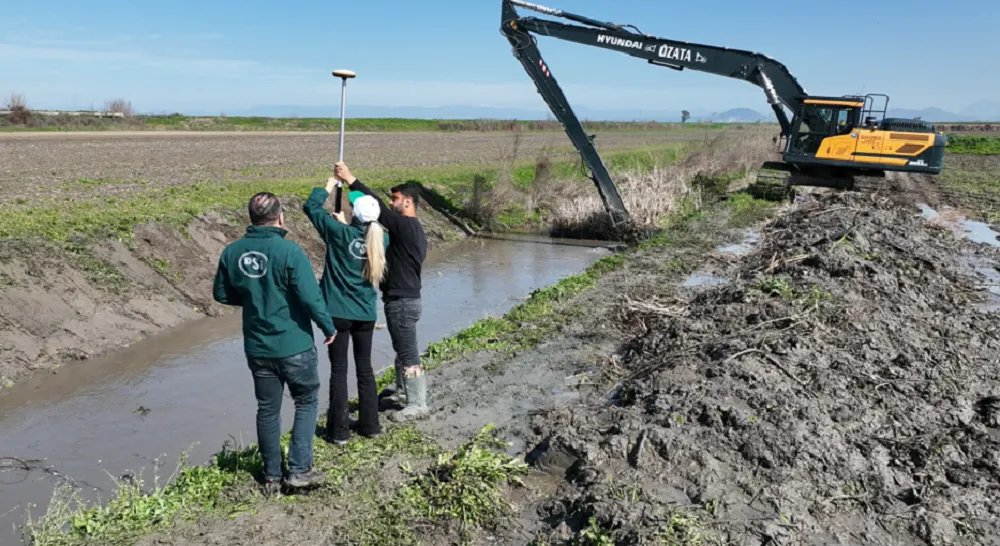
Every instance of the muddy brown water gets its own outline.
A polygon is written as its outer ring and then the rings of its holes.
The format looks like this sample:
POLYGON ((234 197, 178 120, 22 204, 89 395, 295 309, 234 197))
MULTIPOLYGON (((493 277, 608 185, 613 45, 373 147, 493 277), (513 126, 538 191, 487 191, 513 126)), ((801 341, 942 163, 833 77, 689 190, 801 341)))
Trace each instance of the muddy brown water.
MULTIPOLYGON (((56 484, 74 482, 85 499, 106 499, 115 486, 112 477, 138 473, 150 485, 158 458, 161 482, 174 471, 179 456, 187 449, 192 464, 207 461, 228 437, 244 444, 256 442, 254 417, 256 408, 251 379, 242 350, 239 315, 235 313, 222 318, 198 320, 99 359, 69 365, 58 373, 34 377, 0 399, 0 456, 32 461, 30 472, 0 464, 0 544, 19 544, 19 529, 30 505, 33 518, 43 514, 56 484)), ((431 254, 424 269, 423 314, 417 329, 421 349, 483 317, 501 314, 537 289, 576 273, 612 251, 595 241, 559 241, 528 237, 465 240, 431 254)), ((393 356, 388 330, 376 330, 372 362, 377 371, 390 368, 393 356)), ((317 331, 321 380, 320 413, 326 410, 330 363, 317 331)), ((284 428, 290 428, 294 405, 286 393, 282 411, 284 428)), ((351 397, 356 394, 352 356, 348 378, 351 397)), ((380 302, 379 323, 385 324, 380 302)))

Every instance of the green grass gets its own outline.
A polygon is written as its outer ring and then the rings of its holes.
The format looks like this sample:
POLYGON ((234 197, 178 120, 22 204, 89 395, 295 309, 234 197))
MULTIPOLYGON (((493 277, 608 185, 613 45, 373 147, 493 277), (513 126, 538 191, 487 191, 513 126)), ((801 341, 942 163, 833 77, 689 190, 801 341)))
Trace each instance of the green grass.
POLYGON ((811 284, 800 286, 795 286, 788 277, 781 275, 763 278, 752 287, 766 296, 780 298, 790 302, 802 308, 803 312, 810 312, 819 310, 822 306, 833 299, 833 294, 817 285, 811 284))
POLYGON ((1000 164, 994 158, 982 157, 978 159, 970 157, 967 165, 957 165, 942 172, 938 177, 942 195, 949 199, 948 205, 959 207, 971 213, 971 218, 978 219, 995 225, 1000 223, 1000 164))
POLYGON ((71 242, 65 242, 61 247, 66 253, 67 257, 74 268, 85 273, 91 283, 113 293, 122 293, 129 285, 129 281, 111 264, 95 256, 91 250, 85 246, 71 242))
POLYGON ((618 172, 636 170, 646 172, 673 162, 677 160, 679 155, 678 147, 645 147, 612 154, 606 154, 605 163, 610 172, 618 172))
POLYGON ((100 178, 96 179, 82 178, 77 181, 80 185, 94 186, 107 185, 120 184, 124 184, 129 182, 120 179, 100 178))
POLYGON ((215 209, 238 210, 244 208, 249 197, 257 192, 266 190, 281 194, 300 194, 307 191, 311 184, 319 184, 314 180, 283 180, 278 181, 235 183, 203 183, 186 186, 161 188, 124 197, 113 197, 83 200, 67 203, 53 202, 26 206, 2 207, 3 216, 0 220, 0 239, 25 239, 37 236, 58 243, 68 241, 76 235, 85 238, 104 236, 115 238, 131 238, 135 226, 148 222, 160 223, 182 228, 200 214, 215 209))
MULTIPOLYGON (((258 116, 242 117, 198 117, 178 115, 150 116, 141 119, 145 125, 158 128, 191 129, 199 126, 207 130, 224 130, 228 129, 251 130, 297 130, 340 131, 340 118, 278 118, 258 116)), ((347 118, 345 122, 345 130, 352 131, 399 132, 404 131, 438 131, 439 120, 392 118, 347 118)))
POLYGON ((149 261, 150 265, 159 273, 162 275, 166 275, 169 271, 170 265, 170 261, 167 259, 158 258, 154 258, 149 261))
POLYGON ((991 155, 1000 155, 1000 136, 959 135, 953 134, 947 136, 947 140, 946 150, 953 153, 960 154, 991 155))
MULTIPOLYGON (((53 199, 41 203, 0 205, 0 239, 24 239, 38 237, 58 243, 63 243, 77 237, 89 238, 104 237, 131 239, 135 226, 148 222, 183 228, 199 215, 212 210, 229 211, 244 210, 248 198, 260 191, 269 191, 279 195, 293 195, 305 199, 313 187, 324 184, 328 174, 318 173, 315 177, 276 180, 205 182, 182 186, 161 187, 138 192, 122 197, 106 197, 85 199, 69 202, 53 199)), ((494 181, 502 167, 486 165, 458 165, 414 169, 389 169, 357 173, 373 189, 387 189, 393 185, 409 180, 416 180, 439 190, 448 207, 459 212, 462 197, 469 189, 476 174, 494 181)), ((534 161, 523 160, 517 167, 517 174, 527 180, 533 179, 535 171, 534 161)), ((555 167, 560 173, 573 174, 581 180, 583 174, 574 170, 571 162, 556 162, 555 167)), ((644 154, 666 158, 675 154, 672 147, 658 151, 645 151, 644 154)), ((618 151, 605 154, 613 161, 617 158, 636 156, 634 151, 618 151)), ((532 218, 526 215, 506 219, 512 222, 523 222, 532 218)))
MULTIPOLYGON (((669 164, 678 158, 681 144, 667 146, 651 147, 644 147, 601 153, 602 159, 610 172, 619 172, 631 170, 650 171, 655 167, 669 164)), ((559 180, 586 179, 584 168, 580 161, 562 161, 553 164, 550 172, 552 177, 559 180)), ((512 173, 512 178, 515 185, 522 188, 528 188, 536 178, 536 166, 533 162, 516 167, 512 173)))
MULTIPOLYGON (((189 116, 181 114, 159 115, 138 115, 131 118, 92 118, 34 115, 29 125, 12 125, 7 118, 0 118, 0 131, 55 131, 152 130, 269 131, 340 131, 340 119, 333 110, 334 117, 278 117, 256 116, 189 116)), ((348 117, 345 121, 346 131, 387 132, 525 131, 540 132, 563 132, 562 126, 558 121, 538 120, 468 119, 365 118, 348 117)), ((610 132, 614 131, 719 130, 741 124, 706 123, 679 123, 644 121, 627 122, 609 121, 584 121, 583 126, 589 131, 610 132)))
MULTIPOLYGON (((104 504, 91 506, 80 500, 69 486, 58 488, 46 515, 37 520, 29 520, 24 530, 34 546, 75 546, 85 544, 130 544, 140 537, 169 527, 180 521, 207 515, 234 515, 249 511, 265 498, 253 488, 253 475, 262 469, 263 463, 256 445, 237 449, 224 447, 208 465, 188 466, 185 457, 180 458, 176 475, 164 486, 155 481, 149 489, 141 480, 119 483, 112 499, 104 504)), ((409 455, 415 457, 429 457, 441 452, 439 448, 410 426, 386 427, 382 435, 374 439, 355 438, 344 447, 334 446, 321 441, 314 442, 314 466, 327 474, 327 481, 322 487, 329 494, 337 494, 349 476, 371 471, 392 455, 409 455)), ((282 435, 282 448, 287 450, 291 432, 282 435)), ((296 496, 285 497, 294 501, 296 496)))
POLYGON ((113 498, 105 504, 88 507, 68 485, 58 487, 46 514, 38 520, 29 520, 24 532, 34 546, 71 546, 88 543, 111 544, 126 544, 147 533, 169 526, 180 518, 189 518, 204 512, 224 508, 235 511, 246 507, 236 505, 228 506, 221 496, 223 490, 245 479, 262 464, 255 448, 245 450, 220 452, 212 464, 201 466, 186 466, 186 457, 181 458, 176 475, 165 485, 161 485, 156 478, 148 490, 141 479, 127 482, 119 482, 113 498))
POLYGON ((572 546, 615 546, 616 542, 610 532, 601 527, 595 517, 591 516, 588 521, 588 525, 577 534, 571 542, 572 546))
POLYGON ((947 186, 956 189, 975 194, 991 194, 1000 193, 1000 174, 997 170, 983 169, 950 169, 943 172, 940 176, 947 186))
POLYGON ((737 193, 731 197, 726 201, 726 205, 730 210, 730 227, 746 227, 758 223, 771 215, 776 207, 775 203, 768 201, 755 198, 747 193, 737 193))
MULTIPOLYGON (((278 502, 326 502, 332 499, 346 499, 351 505, 354 524, 344 531, 359 543, 378 544, 388 539, 397 544, 413 544, 415 522, 454 522, 467 534, 480 527, 498 525, 513 513, 500 488, 518 483, 518 477, 527 473, 527 465, 497 451, 508 446, 497 439, 493 425, 488 425, 453 452, 444 450, 409 426, 398 425, 386 427, 376 439, 354 438, 343 448, 317 440, 314 444, 314 466, 326 474, 326 482, 306 495, 287 494, 277 498, 278 502), (379 471, 381 463, 399 456, 407 481, 389 492, 388 499, 367 498, 357 495, 356 483, 370 482, 365 475, 379 471), (406 460, 425 461, 431 460, 425 470, 415 472, 406 460)), ((165 486, 155 482, 148 489, 142 481, 119 483, 113 498, 105 504, 88 507, 69 486, 60 487, 44 518, 28 521, 24 535, 33 546, 130 545, 142 537, 200 517, 231 517, 252 512, 266 499, 255 487, 251 477, 262 469, 262 461, 255 445, 239 449, 225 448, 207 465, 188 466, 182 456, 175 476, 165 486)), ((282 447, 287 450, 290 432, 282 436, 282 447)))
POLYGON ((379 505, 374 520, 352 528, 348 536, 351 542, 362 544, 415 544, 417 539, 414 529, 426 527, 428 523, 453 524, 467 541, 477 529, 496 529, 513 515, 513 508, 504 496, 503 487, 521 484, 520 477, 528 473, 528 465, 499 451, 510 445, 496 438, 494 425, 486 425, 470 440, 455 450, 441 453, 426 471, 414 472, 405 467, 409 479, 387 501, 379 505))

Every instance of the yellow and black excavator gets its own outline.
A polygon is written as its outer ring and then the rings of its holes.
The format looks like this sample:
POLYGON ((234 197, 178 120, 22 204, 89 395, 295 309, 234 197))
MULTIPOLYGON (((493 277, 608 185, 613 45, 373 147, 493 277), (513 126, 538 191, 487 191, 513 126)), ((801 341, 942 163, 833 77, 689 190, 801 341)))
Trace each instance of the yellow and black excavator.
POLYGON ((643 34, 634 26, 609 23, 518 0, 502 0, 501 32, 508 38, 514 53, 534 82, 538 91, 558 119, 589 169, 607 210, 616 224, 628 220, 628 214, 615 185, 594 146, 592 136, 586 134, 538 49, 533 33, 616 51, 645 60, 652 64, 680 71, 690 69, 748 81, 762 88, 780 126, 781 161, 765 163, 758 178, 777 180, 783 185, 823 186, 837 188, 852 188, 856 178, 884 177, 886 170, 938 174, 942 171, 946 139, 931 123, 916 119, 886 118, 889 96, 876 94, 857 96, 810 96, 783 64, 762 54, 728 48, 669 40, 643 34), (519 17, 516 6, 581 24, 575 25, 534 17, 519 17), (791 120, 786 113, 785 107, 792 112, 791 120))

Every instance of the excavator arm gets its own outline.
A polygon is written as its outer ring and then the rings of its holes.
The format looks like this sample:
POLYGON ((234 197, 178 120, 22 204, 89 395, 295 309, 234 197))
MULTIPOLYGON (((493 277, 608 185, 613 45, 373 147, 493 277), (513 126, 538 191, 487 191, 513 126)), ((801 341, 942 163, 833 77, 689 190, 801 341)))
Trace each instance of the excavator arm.
POLYGON ((592 138, 587 135, 539 51, 533 33, 619 52, 645 60, 649 63, 677 70, 691 69, 747 81, 762 88, 780 124, 782 136, 789 136, 791 125, 784 107, 796 113, 807 92, 783 64, 762 54, 720 47, 669 40, 646 35, 618 24, 608 23, 519 0, 503 0, 501 32, 509 39, 514 54, 534 82, 539 93, 562 124, 590 170, 606 207, 615 224, 628 220, 628 214, 615 185, 594 146, 592 138), (580 23, 584 26, 531 17, 519 17, 515 6, 580 23))

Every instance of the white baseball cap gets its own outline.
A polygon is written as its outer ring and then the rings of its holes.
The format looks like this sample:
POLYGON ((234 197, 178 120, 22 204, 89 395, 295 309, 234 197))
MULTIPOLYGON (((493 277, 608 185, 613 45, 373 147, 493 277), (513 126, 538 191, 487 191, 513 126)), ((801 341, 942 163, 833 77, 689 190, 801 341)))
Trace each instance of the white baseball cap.
POLYGON ((366 224, 372 222, 377 221, 380 215, 380 208, 378 203, 374 197, 368 195, 364 195, 352 201, 353 209, 353 215, 360 221, 366 224))

